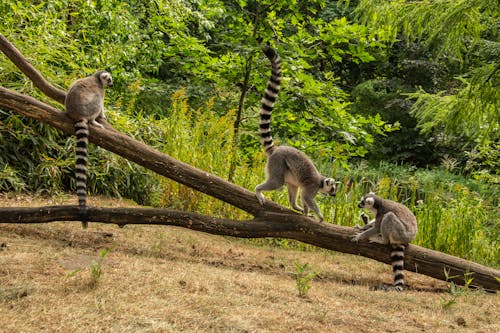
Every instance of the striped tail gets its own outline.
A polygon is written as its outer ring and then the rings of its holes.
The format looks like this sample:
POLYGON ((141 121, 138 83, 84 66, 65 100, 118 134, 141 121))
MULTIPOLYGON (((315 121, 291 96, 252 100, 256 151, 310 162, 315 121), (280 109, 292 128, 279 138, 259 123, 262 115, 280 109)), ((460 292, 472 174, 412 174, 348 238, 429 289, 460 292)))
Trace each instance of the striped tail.
POLYGON ((274 145, 270 127, 271 115, 275 102, 279 92, 281 79, 281 59, 274 49, 268 46, 266 46, 263 50, 265 54, 271 62, 272 73, 268 81, 264 96, 261 101, 262 105, 259 111, 260 118, 259 123, 259 128, 260 140, 267 155, 270 156, 274 150, 274 145))
POLYGON ((85 230, 88 226, 88 223, 86 219, 87 208, 86 204, 87 194, 86 196, 87 164, 87 149, 89 132, 88 128, 88 124, 86 120, 81 120, 74 124, 77 139, 76 144, 76 163, 75 167, 76 189, 80 211, 82 218, 82 226, 85 230))
POLYGON ((393 286, 393 290, 400 291, 404 290, 404 277, 403 273, 404 267, 404 257, 405 245, 393 245, 391 252, 391 262, 393 269, 393 275, 394 281, 393 286))

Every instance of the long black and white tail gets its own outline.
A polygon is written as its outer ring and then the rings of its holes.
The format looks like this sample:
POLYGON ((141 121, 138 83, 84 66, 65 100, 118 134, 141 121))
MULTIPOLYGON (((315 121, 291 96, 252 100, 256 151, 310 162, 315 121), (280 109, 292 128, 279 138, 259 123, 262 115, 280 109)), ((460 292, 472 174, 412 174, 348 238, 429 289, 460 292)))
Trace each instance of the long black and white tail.
POLYGON ((405 245, 393 245, 391 252, 391 262, 393 269, 393 277, 394 281, 393 285, 393 289, 397 291, 402 291, 404 288, 404 277, 403 273, 404 267, 404 259, 405 245))
POLYGON ((268 81, 264 96, 261 101, 262 105, 259 111, 260 118, 259 123, 260 140, 263 146, 264 150, 268 156, 272 154, 274 150, 274 145, 271 133, 270 125, 272 110, 280 89, 281 77, 281 59, 274 49, 268 46, 263 49, 265 54, 271 62, 272 73, 268 81))
POLYGON ((77 139, 76 144, 76 163, 75 167, 76 189, 80 211, 82 218, 82 228, 88 228, 88 223, 86 219, 87 208, 86 203, 87 196, 86 192, 87 168, 87 149, 89 132, 87 120, 82 120, 75 123, 75 131, 77 139))

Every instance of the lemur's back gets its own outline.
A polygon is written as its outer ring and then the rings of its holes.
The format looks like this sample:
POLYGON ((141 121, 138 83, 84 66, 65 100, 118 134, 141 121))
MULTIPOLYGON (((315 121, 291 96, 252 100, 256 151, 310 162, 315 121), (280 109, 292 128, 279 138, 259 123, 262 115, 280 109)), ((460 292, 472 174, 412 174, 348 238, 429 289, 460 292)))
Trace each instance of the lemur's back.
POLYGON ((306 154, 295 148, 287 146, 275 146, 273 154, 269 158, 268 163, 283 163, 286 168, 286 172, 296 180, 292 182, 288 177, 287 181, 293 183, 308 184, 312 182, 319 184, 322 176, 314 165, 312 161, 308 158, 306 154))

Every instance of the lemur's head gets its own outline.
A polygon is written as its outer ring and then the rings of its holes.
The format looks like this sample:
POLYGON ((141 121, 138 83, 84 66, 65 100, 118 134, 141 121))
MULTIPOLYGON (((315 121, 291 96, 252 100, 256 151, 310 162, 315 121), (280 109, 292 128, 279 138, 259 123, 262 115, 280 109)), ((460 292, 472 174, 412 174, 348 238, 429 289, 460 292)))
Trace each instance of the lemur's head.
POLYGON ((375 214, 376 214, 377 210, 377 202, 378 198, 374 192, 368 192, 370 193, 364 195, 358 204, 358 207, 367 209, 375 214))
POLYGON ((336 195, 337 188, 336 186, 337 182, 332 178, 325 178, 321 180, 319 192, 329 195, 334 196, 336 195))
POLYGON ((113 85, 113 81, 112 76, 109 72, 105 71, 99 71, 94 74, 94 76, 97 78, 104 88, 107 87, 112 87, 113 85))

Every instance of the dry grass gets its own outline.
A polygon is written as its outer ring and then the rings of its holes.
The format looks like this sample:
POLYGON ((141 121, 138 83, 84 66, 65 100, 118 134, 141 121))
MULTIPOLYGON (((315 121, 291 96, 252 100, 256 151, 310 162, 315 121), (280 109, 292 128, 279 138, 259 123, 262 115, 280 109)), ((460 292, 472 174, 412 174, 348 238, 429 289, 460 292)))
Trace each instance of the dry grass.
MULTIPOLYGON (((455 303, 446 308, 453 298, 445 283, 416 274, 407 273, 408 290, 401 293, 370 290, 381 282, 391 283, 390 267, 364 258, 332 252, 321 251, 305 252, 257 246, 248 241, 209 235, 179 228, 155 226, 128 226, 122 229, 112 225, 90 224, 88 231, 81 230, 80 223, 53 223, 37 225, 0 225, 0 332, 320 332, 500 332, 499 295, 470 291, 456 298, 455 303), (295 262, 309 265, 318 273, 306 297, 299 297, 294 278, 295 262), (100 263, 102 275, 94 279, 89 268, 93 260, 100 263), (112 249, 104 258, 100 258, 99 251, 105 248, 112 249)), ((74 197, 38 198, 2 196, 2 206, 40 205, 73 202, 74 197)), ((132 203, 98 198, 100 206, 126 206, 132 203)))

